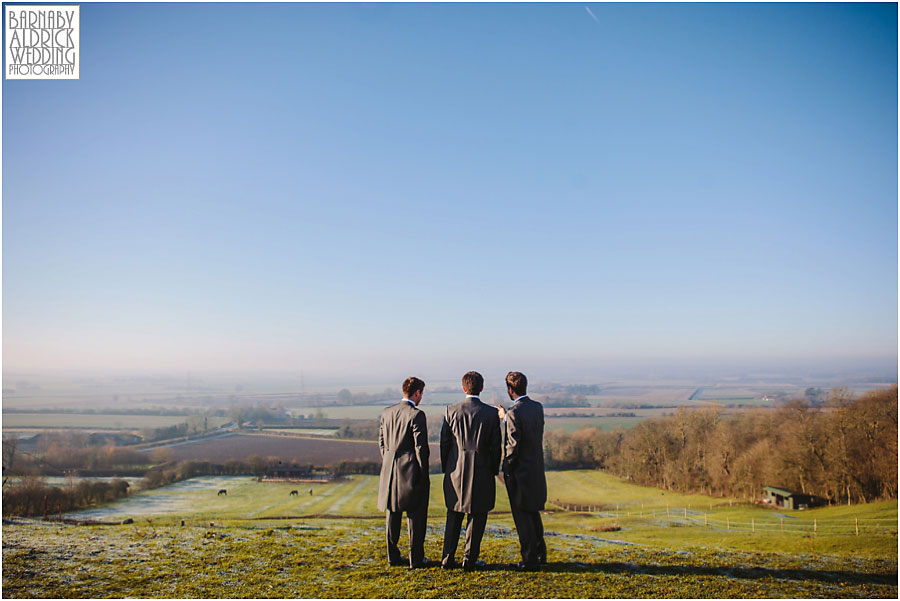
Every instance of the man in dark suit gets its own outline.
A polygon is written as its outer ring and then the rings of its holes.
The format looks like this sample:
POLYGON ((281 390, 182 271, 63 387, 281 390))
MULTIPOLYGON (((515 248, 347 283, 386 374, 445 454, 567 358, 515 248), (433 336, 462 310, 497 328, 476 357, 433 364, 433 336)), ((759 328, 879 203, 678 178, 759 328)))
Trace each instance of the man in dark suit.
POLYGON ((445 474, 443 485, 447 515, 443 547, 442 568, 456 567, 455 554, 458 544, 463 515, 467 516, 465 549, 462 564, 463 570, 470 571, 485 565, 478 560, 488 512, 495 506, 495 477, 498 473, 501 456, 501 444, 500 421, 497 411, 482 402, 478 396, 483 389, 483 378, 478 372, 468 372, 461 378, 466 400, 447 408, 442 426, 440 446, 442 470, 445 474))
POLYGON ((382 458, 378 497, 378 509, 386 512, 386 530, 388 559, 391 566, 405 565, 398 548, 402 513, 406 511, 410 543, 409 566, 413 568, 425 567, 424 544, 430 486, 429 479, 429 452, 426 415, 417 408, 421 400, 425 384, 419 378, 409 377, 402 384, 404 397, 402 401, 384 410, 381 414, 379 432, 379 446, 382 458))
POLYGON ((547 490, 544 470, 543 449, 544 414, 542 405, 526 396, 527 377, 519 372, 509 372, 506 378, 508 396, 514 403, 507 411, 498 406, 498 413, 505 422, 503 472, 511 508, 519 539, 522 559, 515 567, 521 571, 534 571, 542 563, 546 563, 547 554, 540 511, 544 508, 547 496, 547 490))

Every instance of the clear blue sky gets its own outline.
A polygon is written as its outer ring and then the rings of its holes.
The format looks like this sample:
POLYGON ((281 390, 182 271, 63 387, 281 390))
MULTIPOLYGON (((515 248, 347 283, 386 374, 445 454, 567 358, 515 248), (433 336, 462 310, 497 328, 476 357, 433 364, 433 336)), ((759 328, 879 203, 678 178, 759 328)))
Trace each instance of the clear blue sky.
POLYGON ((896 364, 898 335, 897 8, 895 4, 209 5, 81 4, 81 81, 3 81, 3 369, 273 370, 406 376, 446 377, 468 369, 516 369, 549 377, 558 372, 588 378, 602 365, 896 364))

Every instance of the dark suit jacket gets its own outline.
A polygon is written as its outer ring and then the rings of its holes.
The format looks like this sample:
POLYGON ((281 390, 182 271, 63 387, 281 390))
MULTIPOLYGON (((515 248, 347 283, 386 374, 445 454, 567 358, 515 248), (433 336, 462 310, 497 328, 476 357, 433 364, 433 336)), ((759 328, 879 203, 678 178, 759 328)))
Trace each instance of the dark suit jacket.
POLYGON ((497 410, 476 399, 467 397, 465 401, 447 408, 442 426, 440 447, 442 471, 445 475, 443 485, 446 508, 463 513, 476 513, 487 512, 493 509, 495 501, 495 477, 499 470, 501 455, 501 443, 500 422, 497 410))
POLYGON ((379 486, 378 503, 379 510, 408 511, 420 508, 422 503, 427 504, 430 489, 428 472, 429 452, 426 418, 424 413, 409 402, 405 400, 385 409, 381 414, 379 432, 379 446, 382 458, 379 486))
POLYGON ((542 405, 526 396, 520 399, 507 411, 504 438, 505 450, 503 464, 504 477, 510 497, 510 503, 526 511, 538 511, 543 509, 547 496, 547 490, 544 469, 543 442, 544 416, 542 405))

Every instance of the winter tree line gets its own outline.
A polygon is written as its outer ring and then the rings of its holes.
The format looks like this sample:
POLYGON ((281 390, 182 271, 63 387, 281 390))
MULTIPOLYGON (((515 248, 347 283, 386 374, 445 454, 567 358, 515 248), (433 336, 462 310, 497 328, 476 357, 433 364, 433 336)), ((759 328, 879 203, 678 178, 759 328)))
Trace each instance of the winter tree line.
POLYGON ((806 400, 789 401, 777 409, 750 409, 725 417, 719 408, 680 409, 672 416, 645 420, 630 429, 602 432, 595 428, 584 428, 571 433, 560 430, 545 433, 545 458, 548 469, 600 468, 638 484, 669 490, 748 499, 759 498, 765 486, 775 486, 814 495, 833 503, 854 503, 897 498, 898 440, 898 391, 896 385, 889 389, 869 392, 855 399, 844 389, 833 390, 825 403, 815 407, 806 400))
POLYGON ((115 500, 127 496, 130 483, 123 479, 108 481, 87 481, 73 482, 70 486, 58 487, 47 486, 41 478, 27 477, 20 485, 5 487, 3 491, 2 512, 4 516, 21 516, 54 515, 115 500))

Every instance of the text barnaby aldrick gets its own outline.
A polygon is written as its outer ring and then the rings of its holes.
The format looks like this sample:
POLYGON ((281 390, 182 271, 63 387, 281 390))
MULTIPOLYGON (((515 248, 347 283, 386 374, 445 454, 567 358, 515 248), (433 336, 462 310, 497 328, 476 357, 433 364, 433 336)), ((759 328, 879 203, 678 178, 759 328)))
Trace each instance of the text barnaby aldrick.
POLYGON ((76 10, 31 10, 24 7, 20 10, 10 10, 7 14, 8 49, 9 53, 8 75, 12 75, 43 72, 47 75, 74 72, 77 61, 76 22, 76 10))

